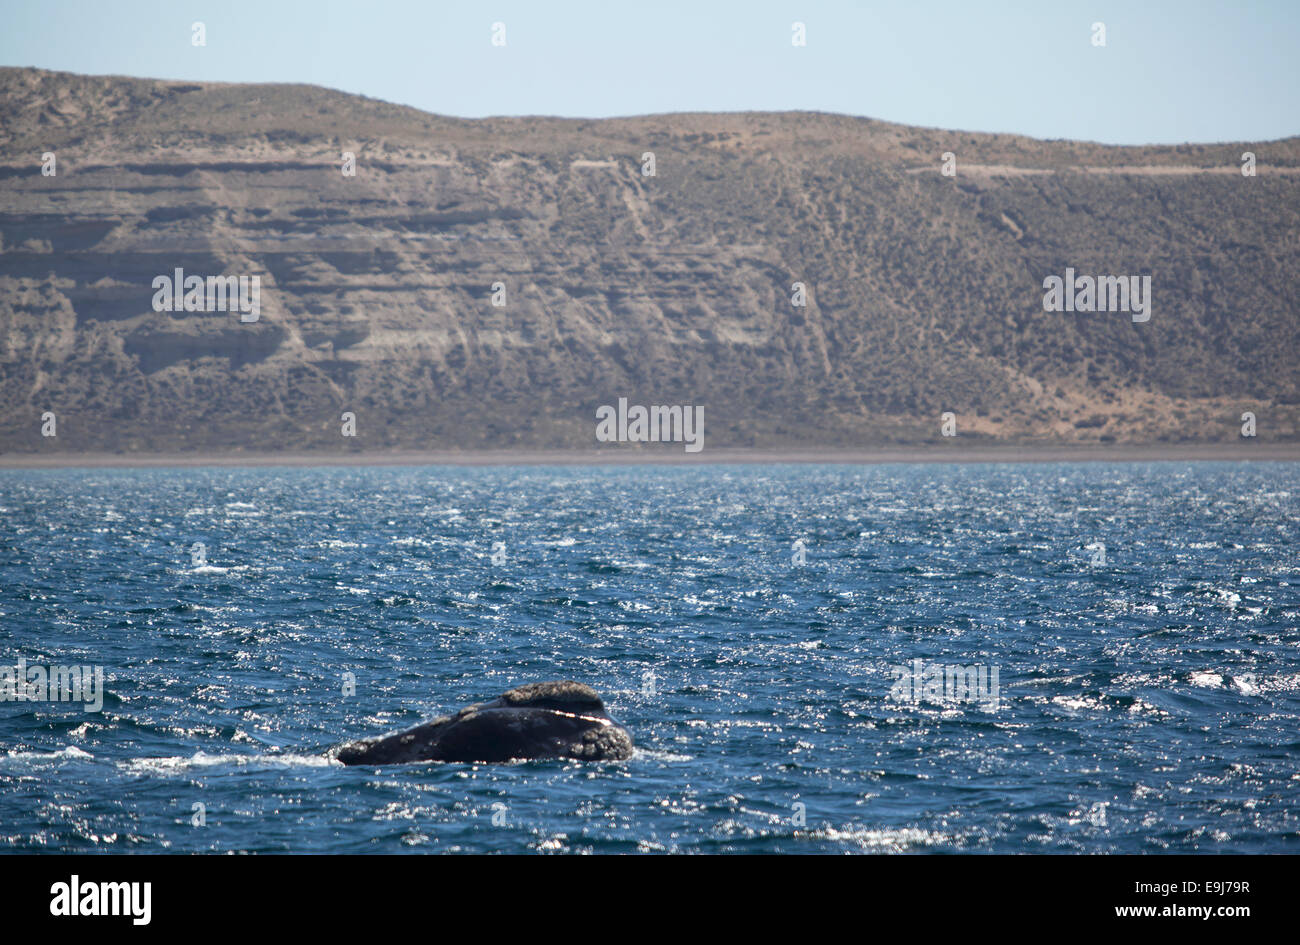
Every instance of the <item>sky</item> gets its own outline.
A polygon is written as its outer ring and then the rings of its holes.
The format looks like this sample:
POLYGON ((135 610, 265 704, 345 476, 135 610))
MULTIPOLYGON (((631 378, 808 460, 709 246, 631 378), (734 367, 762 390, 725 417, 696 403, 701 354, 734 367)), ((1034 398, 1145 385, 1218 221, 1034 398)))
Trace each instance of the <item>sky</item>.
POLYGON ((506 2, 467 0, 205 0, 0 0, 0 65, 196 81, 312 83, 453 116, 524 115, 603 117, 686 111, 817 110, 933 127, 1128 144, 1272 140, 1300 133, 1300 1, 1023 0, 1017 3, 964 0, 667 2, 627 0, 506 2), (192 45, 193 23, 204 23, 206 46, 192 45), (806 46, 791 43, 796 21, 806 25, 806 46), (494 24, 504 24, 505 46, 492 45, 494 24), (1105 24, 1105 46, 1094 45, 1096 23, 1105 24))

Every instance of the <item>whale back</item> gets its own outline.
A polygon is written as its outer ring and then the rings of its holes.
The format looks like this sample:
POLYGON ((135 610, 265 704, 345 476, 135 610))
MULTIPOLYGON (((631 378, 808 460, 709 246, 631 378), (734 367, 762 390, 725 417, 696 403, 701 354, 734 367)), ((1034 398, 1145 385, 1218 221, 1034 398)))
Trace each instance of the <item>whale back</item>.
POLYGON ((532 683, 512 689, 490 702, 469 706, 452 715, 440 717, 408 730, 343 745, 335 756, 344 764, 388 764, 428 761, 499 763, 516 760, 559 758, 586 760, 625 760, 633 755, 633 742, 629 732, 608 716, 600 696, 590 686, 570 680, 532 683))
POLYGON ((482 707, 519 708, 543 708, 585 715, 605 715, 605 708, 601 699, 595 690, 584 684, 570 680, 531 683, 509 690, 494 702, 482 707))

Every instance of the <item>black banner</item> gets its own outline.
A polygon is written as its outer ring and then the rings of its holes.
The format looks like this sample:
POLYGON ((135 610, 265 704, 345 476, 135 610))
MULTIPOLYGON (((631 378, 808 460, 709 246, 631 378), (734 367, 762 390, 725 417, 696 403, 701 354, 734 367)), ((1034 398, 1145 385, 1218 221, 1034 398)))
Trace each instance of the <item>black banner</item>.
POLYGON ((1149 933, 1163 927, 1180 934, 1193 924, 1235 935, 1262 919, 1278 922, 1287 912, 1281 901, 1289 864, 1270 857, 1017 857, 1013 856, 836 858, 819 862, 766 859, 760 870, 686 857, 672 862, 622 860, 595 865, 581 858, 557 858, 544 863, 504 857, 472 865, 419 862, 410 857, 71 857, 5 857, 0 864, 6 875, 0 896, 9 933, 40 924, 82 933, 111 926, 129 934, 162 930, 340 932, 394 927, 470 903, 497 928, 503 920, 591 923, 593 907, 613 922, 625 921, 629 911, 666 915, 682 907, 696 913, 705 902, 719 927, 744 927, 759 915, 788 910, 792 920, 812 909, 829 915, 835 898, 849 897, 841 906, 858 921, 914 915, 933 931, 951 922, 953 931, 1022 926, 1025 921, 1050 921, 1071 931, 1136 926, 1149 933), (615 901, 597 905, 596 898, 613 892, 615 901))

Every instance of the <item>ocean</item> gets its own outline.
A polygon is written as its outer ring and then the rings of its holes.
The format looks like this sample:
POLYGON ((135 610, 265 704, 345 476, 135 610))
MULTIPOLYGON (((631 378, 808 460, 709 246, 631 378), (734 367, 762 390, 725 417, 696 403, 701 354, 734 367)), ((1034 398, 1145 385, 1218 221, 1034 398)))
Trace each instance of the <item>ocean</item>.
POLYGON ((1300 852, 1300 464, 1159 462, 1146 464, 784 465, 82 469, 0 471, 0 662, 13 668, 0 710, 0 850, 7 852, 556 852, 1023 853, 1300 852), (343 767, 328 752, 346 741, 399 729, 545 678, 588 682, 638 744, 630 762, 343 767), (103 672, 102 703, 17 700, 19 663, 31 667, 86 666, 103 672))

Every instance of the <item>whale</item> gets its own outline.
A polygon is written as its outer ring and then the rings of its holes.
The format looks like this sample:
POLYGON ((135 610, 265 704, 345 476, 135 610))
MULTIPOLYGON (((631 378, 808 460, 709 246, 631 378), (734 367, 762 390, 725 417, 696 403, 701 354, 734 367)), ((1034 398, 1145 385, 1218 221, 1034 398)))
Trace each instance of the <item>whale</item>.
POLYGON ((337 749, 335 756, 343 765, 382 765, 424 762, 497 763, 543 759, 570 759, 596 761, 614 761, 630 759, 634 748, 631 734, 608 715, 599 694, 589 686, 572 680, 531 683, 509 690, 493 701, 473 705, 404 731, 348 743, 337 749))

